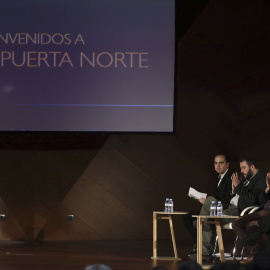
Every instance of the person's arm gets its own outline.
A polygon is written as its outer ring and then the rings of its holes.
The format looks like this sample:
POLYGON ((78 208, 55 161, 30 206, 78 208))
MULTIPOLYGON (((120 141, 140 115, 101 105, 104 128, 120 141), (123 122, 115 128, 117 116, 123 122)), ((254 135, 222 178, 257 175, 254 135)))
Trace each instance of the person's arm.
POLYGON ((259 195, 258 200, 260 204, 265 203, 269 200, 270 196, 270 173, 268 172, 266 176, 266 182, 265 180, 266 185, 266 189, 261 191, 259 195))
POLYGON ((200 198, 198 199, 201 204, 205 204, 204 203, 206 199, 207 198, 200 198))
POLYGON ((235 173, 233 173, 231 177, 232 183, 232 185, 231 194, 235 194, 235 189, 241 182, 241 181, 238 176, 237 172, 235 173))
POLYGON ((258 199, 259 203, 262 203, 267 201, 269 197, 270 193, 269 195, 270 187, 270 173, 268 172, 266 176, 266 186, 265 190, 261 191, 261 193, 259 195, 258 199))
POLYGON ((266 185, 265 194, 268 194, 270 190, 270 173, 268 172, 266 176, 266 185))
POLYGON ((240 183, 241 181, 239 177, 238 176, 237 172, 235 173, 233 173, 231 178, 232 182, 232 188, 234 191, 235 187, 237 187, 240 183))

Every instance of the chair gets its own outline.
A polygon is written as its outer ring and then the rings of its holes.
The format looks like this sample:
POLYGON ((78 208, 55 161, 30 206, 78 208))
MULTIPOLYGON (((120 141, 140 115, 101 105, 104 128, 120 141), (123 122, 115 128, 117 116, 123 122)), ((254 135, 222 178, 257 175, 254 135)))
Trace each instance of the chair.
MULTIPOLYGON (((250 214, 256 211, 259 207, 257 206, 251 206, 246 208, 241 212, 240 216, 243 216, 247 214, 250 214)), ((224 253, 225 257, 231 257, 235 260, 236 260, 235 256, 236 252, 236 245, 235 243, 232 253, 224 253)), ((218 242, 218 236, 216 236, 216 238, 214 248, 212 255, 214 257, 220 257, 220 255, 219 253, 215 253, 217 248, 218 242)), ((232 223, 229 223, 222 226, 222 229, 228 230, 232 230, 232 223)), ((242 248, 241 253, 241 260, 243 259, 244 249, 245 248, 242 248)), ((235 241, 238 240, 238 236, 237 235, 235 241)))

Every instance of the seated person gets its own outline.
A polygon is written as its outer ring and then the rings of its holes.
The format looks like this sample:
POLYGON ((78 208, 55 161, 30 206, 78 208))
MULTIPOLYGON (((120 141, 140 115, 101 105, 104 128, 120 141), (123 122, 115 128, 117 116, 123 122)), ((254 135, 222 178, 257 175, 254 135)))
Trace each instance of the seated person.
MULTIPOLYGON (((216 200, 221 201, 223 205, 223 209, 227 209, 229 205, 231 199, 234 195, 231 194, 232 189, 231 180, 232 173, 229 169, 229 161, 227 155, 221 153, 215 155, 214 160, 214 166, 215 170, 218 174, 218 178, 215 182, 216 188, 216 200)), ((197 232, 193 225, 194 220, 196 223, 196 218, 191 217, 194 215, 199 215, 201 210, 197 210, 193 211, 190 211, 189 214, 182 216, 183 222, 193 241, 193 252, 189 255, 197 253, 197 232)), ((207 199, 201 197, 198 201, 203 205, 207 199)))
MULTIPOLYGON (((234 231, 237 235, 239 240, 235 242, 238 244, 242 242, 240 241, 251 235, 257 230, 259 225, 262 223, 266 216, 270 215, 270 174, 268 171, 266 178, 266 189, 260 193, 258 200, 261 203, 260 206, 256 212, 246 215, 237 219, 232 222, 232 226, 234 231)), ((243 263, 249 263, 253 260, 253 256, 264 251, 265 245, 264 241, 262 237, 258 237, 254 246, 247 248, 250 253, 247 259, 240 262, 243 263)))

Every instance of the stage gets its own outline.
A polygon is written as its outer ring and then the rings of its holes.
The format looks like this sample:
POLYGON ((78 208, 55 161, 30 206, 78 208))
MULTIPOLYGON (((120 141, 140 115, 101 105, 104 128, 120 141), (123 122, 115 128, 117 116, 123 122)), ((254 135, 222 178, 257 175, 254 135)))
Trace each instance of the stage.
MULTIPOLYGON (((171 261, 151 260, 153 249, 152 244, 152 240, 134 241, 118 241, 71 241, 67 242, 63 241, 59 242, 32 242, 10 241, 0 241, 0 270, 59 270, 84 270, 87 265, 94 264, 105 264, 109 266, 114 270, 151 270, 153 266, 161 265, 165 267, 169 270, 177 270, 182 262, 190 261, 187 255, 190 251, 191 246, 191 242, 177 242, 178 256, 182 258, 182 261, 175 260, 171 261)), ((173 256, 173 249, 171 241, 167 240, 160 240, 158 243, 158 256, 173 256)), ((209 263, 214 264, 219 262, 218 258, 216 261, 209 263)))

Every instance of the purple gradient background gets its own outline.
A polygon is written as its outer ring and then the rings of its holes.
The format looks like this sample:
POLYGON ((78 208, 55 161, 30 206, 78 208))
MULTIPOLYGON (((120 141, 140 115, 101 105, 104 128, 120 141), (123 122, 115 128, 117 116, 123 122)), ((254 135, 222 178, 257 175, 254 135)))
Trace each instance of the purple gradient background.
POLYGON ((11 44, 7 45, 0 39, 0 51, 15 51, 19 61, 22 51, 59 51, 68 53, 74 65, 73 69, 67 64, 63 64, 61 68, 43 66, 35 68, 27 67, 15 67, 9 62, 0 68, 0 131, 15 130, 40 131, 116 131, 169 132, 173 131, 174 75, 174 51, 175 41, 174 0, 18 0, 0 1, 0 34, 33 33, 70 33, 73 40, 80 33, 86 44, 68 45, 35 45, 31 44, 25 45, 11 44), (82 69, 79 65, 79 55, 81 51, 90 56, 94 52, 98 53, 103 52, 148 52, 148 68, 141 69, 136 65, 132 68, 117 67, 104 68, 85 65, 82 69))

